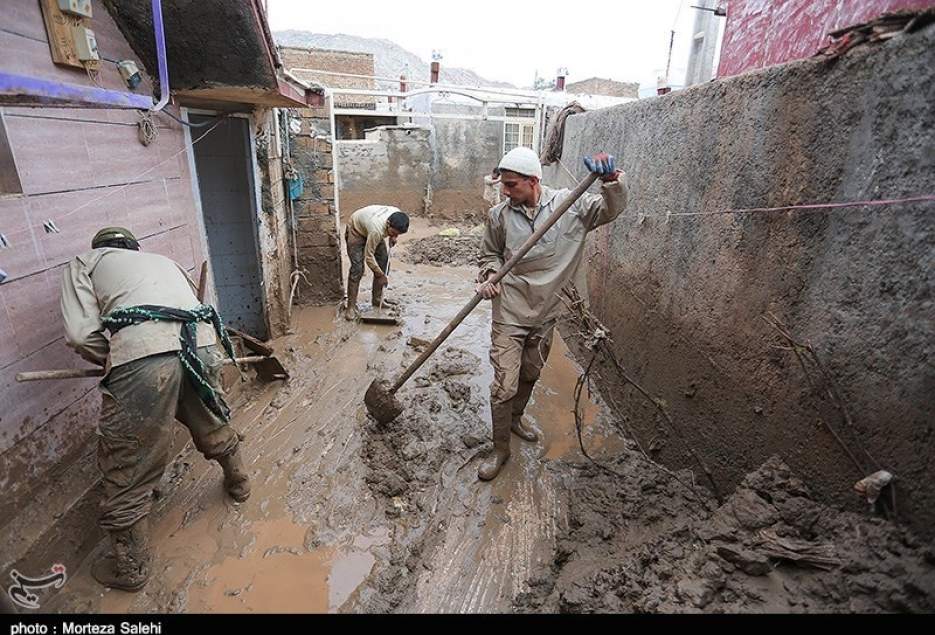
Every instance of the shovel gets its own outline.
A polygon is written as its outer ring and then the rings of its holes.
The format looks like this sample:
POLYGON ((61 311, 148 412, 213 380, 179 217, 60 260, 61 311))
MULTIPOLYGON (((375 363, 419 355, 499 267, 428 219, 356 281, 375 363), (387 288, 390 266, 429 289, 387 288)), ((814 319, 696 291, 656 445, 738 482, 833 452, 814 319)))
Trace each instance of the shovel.
MULTIPOLYGON (((233 359, 225 358, 223 364, 254 364, 258 377, 265 382, 289 378, 288 372, 275 357, 261 355, 233 359)), ((62 369, 31 371, 17 373, 15 377, 17 382, 21 382, 56 379, 99 377, 104 376, 105 372, 104 368, 89 368, 85 369, 62 369)))
MULTIPOLYGON (((468 304, 457 314, 426 349, 402 374, 394 383, 390 384, 386 380, 377 379, 372 382, 365 393, 365 403, 369 413, 381 424, 388 424, 401 414, 403 408, 394 395, 410 377, 414 374, 482 300, 481 294, 475 294, 468 304)), ((542 226, 537 229, 517 251, 488 282, 495 285, 514 267, 541 238, 594 182, 600 175, 591 173, 582 180, 542 226)))

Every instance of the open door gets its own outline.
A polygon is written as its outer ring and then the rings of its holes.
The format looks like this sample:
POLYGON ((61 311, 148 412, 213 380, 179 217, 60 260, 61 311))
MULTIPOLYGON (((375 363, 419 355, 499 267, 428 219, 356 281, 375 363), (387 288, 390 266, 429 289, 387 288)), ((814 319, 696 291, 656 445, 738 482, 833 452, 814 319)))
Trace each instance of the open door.
MULTIPOLYGON (((269 333, 265 309, 257 231, 258 224, 255 193, 255 177, 251 152, 249 119, 240 117, 227 117, 193 147, 195 169, 211 265, 218 297, 218 309, 225 323, 265 340, 269 333)), ((188 117, 193 124, 210 121, 213 117, 193 114, 188 117)), ((198 129, 192 129, 192 137, 200 136, 198 129)))

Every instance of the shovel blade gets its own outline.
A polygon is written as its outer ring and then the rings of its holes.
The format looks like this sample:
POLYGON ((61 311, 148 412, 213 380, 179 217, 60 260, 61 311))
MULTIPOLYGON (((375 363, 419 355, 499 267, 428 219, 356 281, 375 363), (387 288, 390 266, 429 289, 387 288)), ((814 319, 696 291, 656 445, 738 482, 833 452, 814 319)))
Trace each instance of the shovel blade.
POLYGON ((373 381, 368 388, 365 394, 365 402, 367 409, 371 416, 381 424, 388 424, 397 418, 401 413, 403 408, 396 398, 394 393, 390 392, 390 387, 388 382, 379 379, 373 381))
POLYGON ((264 382, 269 382, 279 380, 285 380, 289 378, 289 373, 276 357, 268 357, 252 365, 253 366, 259 379, 264 382))

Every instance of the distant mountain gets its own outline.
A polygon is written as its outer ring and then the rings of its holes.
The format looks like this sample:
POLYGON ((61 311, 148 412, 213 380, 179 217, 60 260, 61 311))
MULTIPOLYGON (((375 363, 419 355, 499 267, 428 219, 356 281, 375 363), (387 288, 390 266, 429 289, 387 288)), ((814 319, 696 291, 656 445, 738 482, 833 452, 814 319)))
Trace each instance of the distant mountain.
MULTIPOLYGON (((430 65, 413 53, 389 40, 368 38, 343 34, 323 34, 294 30, 274 32, 274 37, 278 45, 286 46, 316 48, 369 53, 374 55, 376 76, 398 77, 408 65, 408 78, 427 82, 430 75, 430 65)), ((468 69, 444 66, 444 60, 441 65, 440 82, 445 83, 476 86, 515 88, 512 84, 488 80, 468 69)))

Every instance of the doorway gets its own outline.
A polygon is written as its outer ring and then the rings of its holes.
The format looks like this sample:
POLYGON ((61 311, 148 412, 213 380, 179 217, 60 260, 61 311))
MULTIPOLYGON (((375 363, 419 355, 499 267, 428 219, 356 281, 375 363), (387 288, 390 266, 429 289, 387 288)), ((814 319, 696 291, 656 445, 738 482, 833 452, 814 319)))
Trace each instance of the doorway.
MULTIPOLYGON (((265 307, 257 231, 258 225, 255 176, 252 154, 249 118, 231 116, 223 120, 193 147, 195 170, 212 272, 218 297, 217 308, 225 323, 262 339, 268 338, 269 332, 265 307)), ((195 124, 213 121, 213 116, 190 114, 188 119, 195 124)), ((196 139, 202 134, 197 127, 190 132, 196 139)))

